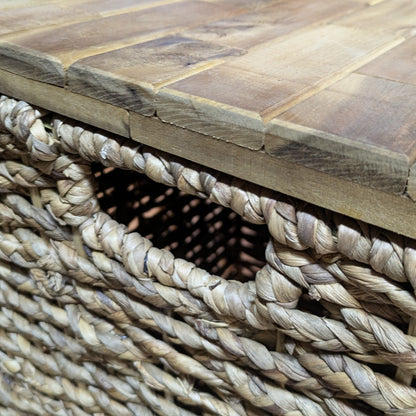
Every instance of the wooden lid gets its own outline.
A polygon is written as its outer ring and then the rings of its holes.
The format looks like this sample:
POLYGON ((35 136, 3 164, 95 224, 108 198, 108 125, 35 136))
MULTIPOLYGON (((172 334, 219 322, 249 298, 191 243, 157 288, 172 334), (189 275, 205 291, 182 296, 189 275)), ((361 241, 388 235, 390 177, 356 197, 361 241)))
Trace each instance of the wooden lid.
POLYGON ((416 237, 415 213, 416 185, 416 72, 414 68, 416 52, 416 3, 412 0, 256 0, 182 0, 3 0, 0 4, 0 92, 69 116, 264 186, 412 237, 416 237))

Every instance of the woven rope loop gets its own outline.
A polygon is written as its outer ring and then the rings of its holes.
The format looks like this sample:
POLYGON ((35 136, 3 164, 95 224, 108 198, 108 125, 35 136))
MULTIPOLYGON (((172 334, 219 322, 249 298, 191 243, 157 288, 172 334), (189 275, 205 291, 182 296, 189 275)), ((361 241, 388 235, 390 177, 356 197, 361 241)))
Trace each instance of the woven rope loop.
POLYGON ((200 166, 124 138, 109 135, 1 95, 0 108, 0 414, 10 415, 200 415, 250 416, 255 415, 410 415, 416 408, 416 388, 411 384, 416 371, 416 337, 413 332, 416 315, 416 244, 407 239, 200 166))

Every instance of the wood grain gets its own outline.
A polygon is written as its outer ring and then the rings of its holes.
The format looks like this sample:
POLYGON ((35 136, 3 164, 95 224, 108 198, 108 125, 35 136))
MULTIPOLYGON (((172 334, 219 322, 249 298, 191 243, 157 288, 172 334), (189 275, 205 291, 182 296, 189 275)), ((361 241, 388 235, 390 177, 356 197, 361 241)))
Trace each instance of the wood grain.
POLYGON ((283 159, 279 159, 260 151, 254 152, 234 144, 218 140, 164 123, 154 117, 146 117, 136 114, 131 114, 131 130, 132 138, 137 141, 206 166, 232 175, 328 209, 398 233, 409 237, 416 238, 416 224, 414 220, 416 213, 416 205, 408 198, 383 192, 295 164, 283 159))
MULTIPOLYGON (((227 4, 231 5, 235 7, 244 8, 247 10, 258 10, 263 7, 272 4, 279 3, 283 0, 227 0, 227 4)), ((215 4, 220 4, 224 2, 224 0, 206 0, 208 1, 215 4)))
POLYGON ((382 55, 368 64, 358 69, 357 72, 377 77, 410 84, 416 85, 416 72, 415 68, 416 64, 416 38, 411 38, 382 55))
POLYGON ((246 49, 291 33, 296 30, 309 28, 313 25, 322 24, 332 19, 347 14, 363 6, 349 0, 330 1, 324 0, 286 0, 269 4, 265 2, 260 6, 249 12, 203 25, 183 33, 183 35, 228 46, 246 49))
POLYGON ((291 91, 289 87, 296 88, 287 82, 285 88, 279 83, 266 78, 262 78, 250 72, 242 71, 235 72, 235 76, 231 78, 229 70, 221 65, 190 77, 161 89, 156 96, 156 110, 159 117, 167 122, 220 139, 228 141, 256 150, 262 148, 264 125, 258 111, 258 102, 273 104, 279 98, 288 96, 291 91))
POLYGON ((416 109, 416 86, 358 74, 352 74, 343 80, 283 113, 270 124, 265 140, 266 151, 275 156, 284 158, 300 164, 373 187, 397 193, 403 193, 406 185, 409 164, 413 163, 416 157, 416 120, 414 116, 416 109), (334 135, 332 140, 325 139, 326 135, 334 135), (290 122, 288 126, 281 122, 290 122))
MULTIPOLYGON (((76 6, 71 8, 66 7, 61 3, 57 2, 53 3, 36 3, 34 2, 25 7, 16 7, 11 9, 1 10, 0 17, 0 35, 46 26, 54 24, 59 24, 73 20, 80 14, 80 10, 76 6)), ((0 8, 4 5, 0 3, 0 8)))
POLYGON ((127 137, 132 134, 134 139, 261 185, 400 233, 416 237, 414 221, 416 194, 416 79, 413 54, 416 49, 416 0, 60 0, 2 0, 0 7, 0 92, 127 137))
POLYGON ((125 137, 129 137, 130 133, 129 128, 129 115, 126 110, 71 92, 66 89, 47 84, 22 77, 0 69, 0 94, 4 94, 19 99, 26 101, 32 104, 51 111, 100 128, 107 131, 118 134, 125 137))
POLYGON ((155 112, 154 99, 154 92, 163 85, 190 75, 223 62, 227 57, 241 55, 242 51, 194 39, 177 36, 168 36, 151 41, 112 51, 80 60, 69 68, 67 76, 67 85, 70 90, 146 115, 151 115, 155 112))
POLYGON ((413 37, 416 26, 416 4, 414 0, 385 0, 381 1, 370 2, 371 7, 368 7, 358 12, 351 14, 336 21, 336 25, 340 25, 368 30, 376 34, 382 34, 389 33, 404 37, 413 37))
POLYGON ((243 110, 239 108, 230 106, 165 88, 156 95, 156 107, 157 115, 164 121, 189 130, 202 133, 209 137, 225 141, 234 143, 252 150, 258 150, 262 148, 263 144, 263 135, 264 125, 261 119, 256 113, 243 110))
POLYGON ((65 70, 60 60, 52 55, 34 50, 30 48, 22 47, 16 47, 15 44, 4 41, 0 43, 0 69, 5 69, 11 72, 28 78, 35 79, 42 82, 59 86, 64 87, 65 83, 65 70))
POLYGON ((28 6, 4 9, 3 0, 0 4, 0 35, 31 30, 40 29, 47 26, 59 26, 65 23, 71 23, 80 22, 112 15, 124 13, 130 11, 135 11, 167 3, 176 2, 173 0, 161 0, 157 1, 153 0, 91 0, 87 1, 73 0, 58 0, 54 2, 28 2, 28 6))
POLYGON ((54 3, 60 0, 1 0, 1 1, 0 5, 2 10, 6 10, 16 8, 22 8, 29 7, 42 3, 54 3))
POLYGON ((263 142, 262 127, 257 120, 268 121, 291 106, 333 83, 386 48, 390 48, 397 41, 390 36, 376 36, 363 30, 327 25, 296 34, 286 39, 267 42, 249 51, 240 57, 236 57, 225 63, 172 84, 161 90, 157 97, 157 113, 162 120, 202 133, 255 149, 259 149, 263 142), (202 112, 200 102, 205 103, 202 112))
MULTIPOLYGON (((118 1, 110 0, 75 0, 80 3, 76 5, 85 14, 89 14, 93 15, 98 14, 103 17, 129 12, 133 12, 149 8, 181 2, 186 0, 116 0, 118 1)), ((72 6, 75 2, 72 0, 61 0, 68 6, 72 6)))
POLYGON ((225 5, 218 5, 200 1, 184 1, 127 13, 120 14, 93 20, 50 28, 28 33, 7 36, 7 43, 0 43, 0 68, 41 81, 59 85, 63 83, 62 74, 69 65, 82 58, 151 39, 226 16, 237 13, 238 9, 225 5), (28 64, 42 68, 41 72, 37 71, 33 74, 27 71, 28 64), (47 66, 47 60, 53 61, 53 65, 47 66), (57 62, 62 62, 58 69, 57 62), (27 54, 30 49, 33 54, 27 54))
POLYGON ((354 70, 395 46, 401 40, 392 35, 375 34, 367 30, 330 25, 327 25, 296 34, 281 41, 273 41, 267 42, 253 49, 243 56, 235 59, 228 64, 230 76, 237 70, 250 71, 262 78, 267 78, 279 82, 284 86, 288 84, 297 86, 286 99, 278 100, 273 104, 258 102, 258 112, 266 121, 300 101, 335 82, 354 70))
POLYGON ((277 118, 349 139, 359 143, 388 151, 406 155, 410 162, 414 161, 416 156, 416 120, 414 116, 416 109, 416 86, 359 74, 352 74, 336 84, 292 108, 277 118))
POLYGON ((266 152, 274 157, 283 159, 308 168, 319 171, 372 188, 401 195, 405 192, 408 172, 408 160, 405 155, 391 152, 384 152, 376 147, 365 146, 353 141, 310 128, 303 128, 297 124, 274 121, 269 125, 264 139, 266 152))
POLYGON ((384 1, 390 1, 388 0, 351 0, 353 1, 365 4, 367 6, 371 6, 375 5, 384 1))

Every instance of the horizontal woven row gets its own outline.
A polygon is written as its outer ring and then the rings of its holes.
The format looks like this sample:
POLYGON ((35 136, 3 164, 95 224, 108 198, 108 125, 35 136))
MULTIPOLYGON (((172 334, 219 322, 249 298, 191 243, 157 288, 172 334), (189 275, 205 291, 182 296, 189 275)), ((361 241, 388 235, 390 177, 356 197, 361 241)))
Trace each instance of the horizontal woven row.
POLYGON ((110 136, 4 96, 0 97, 0 402, 2 415, 299 415, 409 415, 416 410, 416 389, 411 384, 416 371, 416 338, 413 334, 416 311, 416 244, 405 238, 206 169, 125 139, 110 136))

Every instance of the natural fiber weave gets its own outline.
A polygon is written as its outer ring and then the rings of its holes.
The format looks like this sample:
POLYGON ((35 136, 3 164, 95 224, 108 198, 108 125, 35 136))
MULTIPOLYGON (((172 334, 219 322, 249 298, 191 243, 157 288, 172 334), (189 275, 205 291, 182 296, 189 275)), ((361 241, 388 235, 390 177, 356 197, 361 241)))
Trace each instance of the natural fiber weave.
POLYGON ((413 241, 204 168, 122 138, 110 136, 3 96, 0 100, 0 415, 291 415, 416 415, 416 391, 411 382, 416 372, 416 337, 412 335, 416 313, 416 253, 413 241))

